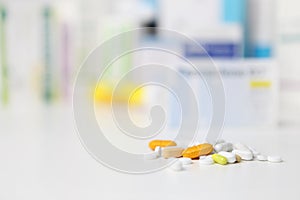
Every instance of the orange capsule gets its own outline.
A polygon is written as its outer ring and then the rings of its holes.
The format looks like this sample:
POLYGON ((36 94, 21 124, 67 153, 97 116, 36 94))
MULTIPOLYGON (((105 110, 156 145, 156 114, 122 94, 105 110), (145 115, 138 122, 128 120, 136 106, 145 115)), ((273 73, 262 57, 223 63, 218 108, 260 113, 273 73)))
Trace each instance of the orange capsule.
POLYGON ((154 150, 157 146, 164 147, 171 146, 175 146, 177 145, 174 141, 170 140, 154 140, 150 142, 149 141, 149 145, 150 149, 154 150))
POLYGON ((183 151, 182 156, 185 157, 190 158, 194 159, 192 158, 197 158, 201 156, 207 155, 211 153, 212 153, 213 149, 213 146, 211 144, 205 143, 203 144, 198 145, 190 147, 189 147, 185 150, 183 151))

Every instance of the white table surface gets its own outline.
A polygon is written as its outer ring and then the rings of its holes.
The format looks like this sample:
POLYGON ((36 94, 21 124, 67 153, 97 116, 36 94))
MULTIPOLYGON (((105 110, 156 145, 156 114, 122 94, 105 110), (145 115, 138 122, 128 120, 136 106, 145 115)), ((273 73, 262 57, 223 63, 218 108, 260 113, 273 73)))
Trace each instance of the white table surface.
POLYGON ((222 135, 226 140, 243 142, 267 154, 281 155, 285 162, 276 164, 255 161, 225 166, 216 165, 210 166, 200 166, 196 163, 180 172, 176 172, 166 169, 155 173, 140 175, 125 174, 114 171, 103 166, 90 156, 81 144, 74 127, 71 109, 48 108, 35 110, 25 109, 12 112, 8 109, 1 109, 0 130, 1 135, 0 144, 0 200, 18 199, 27 200, 77 200, 124 199, 128 200, 153 199, 224 199, 300 199, 300 189, 298 181, 300 180, 300 150, 300 135, 299 128, 277 128, 273 130, 255 131, 257 130, 243 130, 227 131, 222 135))

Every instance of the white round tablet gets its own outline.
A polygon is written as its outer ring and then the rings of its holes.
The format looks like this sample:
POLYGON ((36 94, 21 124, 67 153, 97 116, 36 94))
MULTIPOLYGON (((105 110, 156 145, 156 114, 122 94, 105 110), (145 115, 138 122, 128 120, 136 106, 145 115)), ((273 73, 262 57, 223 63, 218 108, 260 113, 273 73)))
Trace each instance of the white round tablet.
POLYGON ((277 163, 282 162, 282 158, 279 156, 268 156, 268 161, 273 163, 277 163))
POLYGON ((176 161, 173 165, 172 164, 170 168, 174 171, 179 171, 183 170, 183 166, 182 162, 178 161, 176 161))
POLYGON ((199 161, 199 165, 210 165, 214 164, 214 162, 212 158, 208 157, 204 159, 200 159, 199 161))
POLYGON ((218 152, 222 151, 223 145, 223 143, 219 143, 215 145, 214 148, 215 151, 218 152))
POLYGON ((200 155, 199 160, 206 159, 208 157, 206 156, 201 156, 200 155))
POLYGON ((265 155, 257 155, 256 159, 260 161, 267 161, 268 159, 269 158, 265 155))
POLYGON ((183 157, 184 158, 179 158, 179 161, 184 165, 189 165, 193 163, 191 158, 187 158, 183 157))

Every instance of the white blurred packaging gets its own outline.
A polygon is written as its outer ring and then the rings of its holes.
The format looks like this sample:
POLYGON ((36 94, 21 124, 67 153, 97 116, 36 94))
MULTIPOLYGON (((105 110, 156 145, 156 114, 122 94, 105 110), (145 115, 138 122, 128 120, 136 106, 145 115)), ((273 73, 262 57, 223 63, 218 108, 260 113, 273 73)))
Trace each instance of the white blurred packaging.
POLYGON ((278 0, 277 3, 278 13, 277 11, 278 28, 277 47, 277 51, 280 67, 280 78, 281 82, 280 87, 280 122, 283 124, 300 124, 299 112, 300 110, 300 63, 299 59, 300 45, 300 11, 299 13, 300 2, 297 0, 278 0))
MULTIPOLYGON (((243 48, 244 44, 243 31, 241 24, 235 23, 225 23, 223 17, 224 7, 223 9, 224 4, 223 0, 212 0, 208 1, 190 0, 185 1, 175 0, 162 0, 160 6, 160 26, 168 29, 173 30, 192 38, 202 45, 209 55, 214 58, 239 58, 243 56, 243 48)), ((189 48, 189 44, 184 44, 183 50, 187 57, 206 57, 206 52, 193 52, 193 49, 189 48)))
POLYGON ((186 1, 178 0, 160 0, 160 19, 161 27, 167 28, 172 30, 179 31, 186 33, 190 27, 209 27, 220 23, 222 6, 222 0, 184 0, 186 1))
MULTIPOLYGON (((277 124, 278 110, 278 71, 277 64, 273 60, 255 59, 248 59, 246 60, 214 60, 215 64, 220 72, 224 86, 225 94, 225 118, 224 127, 226 128, 239 127, 272 127, 277 124)), ((198 99, 200 112, 200 129, 207 129, 211 120, 213 107, 211 97, 205 82, 206 79, 213 79, 212 82, 217 77, 214 70, 211 61, 204 61, 199 59, 191 61, 199 67, 199 68, 203 78, 193 70, 191 66, 183 65, 179 64, 178 69, 180 73, 184 76, 191 86, 196 94, 198 99)), ((180 122, 178 118, 180 114, 174 104, 169 108, 173 111, 170 123, 171 126, 178 126, 180 122)))

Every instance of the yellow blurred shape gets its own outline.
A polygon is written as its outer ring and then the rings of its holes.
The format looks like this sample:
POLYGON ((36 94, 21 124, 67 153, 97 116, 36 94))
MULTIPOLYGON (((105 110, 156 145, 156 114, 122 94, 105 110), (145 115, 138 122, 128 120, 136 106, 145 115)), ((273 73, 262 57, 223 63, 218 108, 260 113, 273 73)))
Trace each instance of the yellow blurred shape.
POLYGON ((145 93, 143 88, 139 88, 133 83, 128 83, 118 87, 120 87, 119 89, 114 91, 116 85, 113 84, 108 82, 103 82, 99 84, 98 84, 94 92, 94 100, 97 102, 106 103, 110 103, 113 101, 112 100, 116 102, 121 104, 125 104, 129 103, 131 105, 140 105, 142 102, 144 94, 145 93))
POLYGON ((250 81, 250 84, 251 88, 270 88, 272 86, 272 82, 270 81, 250 81))

